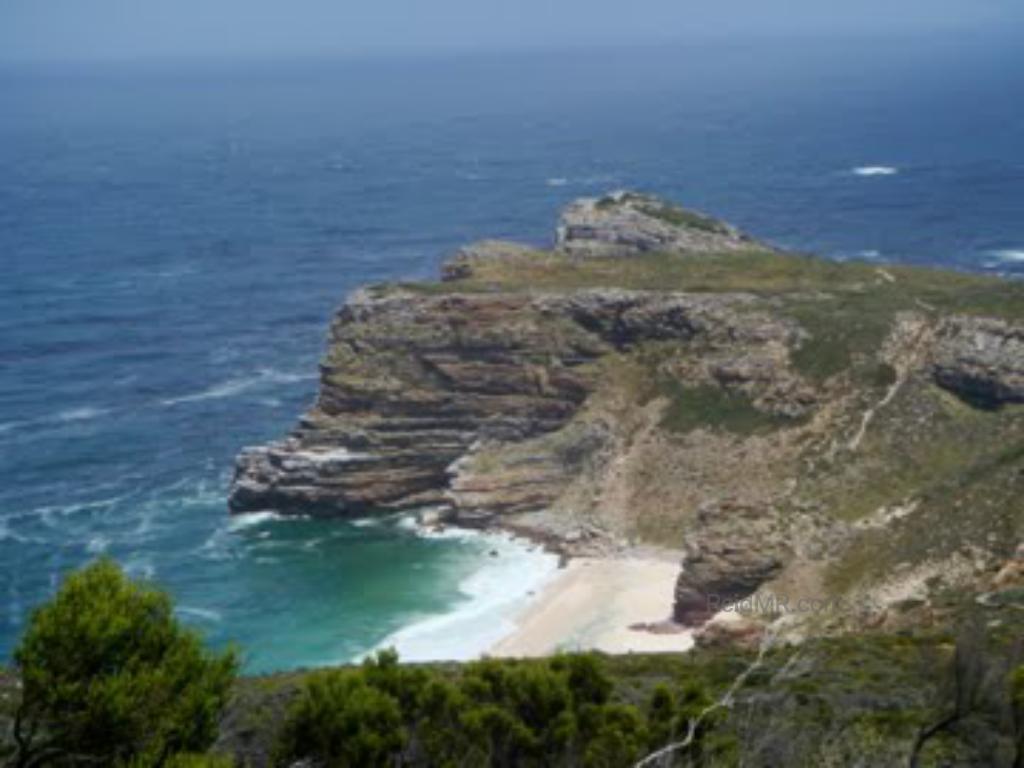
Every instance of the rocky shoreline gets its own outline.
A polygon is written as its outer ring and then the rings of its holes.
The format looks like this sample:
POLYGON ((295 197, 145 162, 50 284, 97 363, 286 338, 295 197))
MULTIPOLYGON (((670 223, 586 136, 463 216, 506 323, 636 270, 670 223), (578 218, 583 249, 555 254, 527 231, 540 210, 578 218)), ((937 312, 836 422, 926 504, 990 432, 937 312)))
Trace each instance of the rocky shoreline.
POLYGON ((240 454, 230 495, 231 511, 354 517, 398 510, 430 510, 430 518, 450 525, 511 530, 568 555, 609 553, 642 542, 686 550, 677 584, 674 619, 688 625, 703 625, 720 605, 768 590, 785 598, 855 596, 865 610, 833 616, 798 616, 802 631, 875 621, 912 597, 927 606, 938 592, 1000 565, 1024 537, 1020 446, 1024 444, 1024 301, 1020 285, 935 271, 836 264, 778 251, 718 220, 636 193, 618 193, 569 205, 549 250, 489 241, 464 248, 444 266, 442 283, 376 286, 352 294, 332 323, 317 402, 287 438, 240 454), (958 504, 976 503, 980 487, 990 510, 950 518, 958 504))

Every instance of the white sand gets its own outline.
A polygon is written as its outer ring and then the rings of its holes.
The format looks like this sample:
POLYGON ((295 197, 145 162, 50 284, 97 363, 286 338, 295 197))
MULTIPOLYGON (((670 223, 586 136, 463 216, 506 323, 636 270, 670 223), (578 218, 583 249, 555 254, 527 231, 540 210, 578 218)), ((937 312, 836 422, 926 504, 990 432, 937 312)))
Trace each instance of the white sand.
POLYGON ((559 650, 598 650, 610 653, 646 652, 678 652, 687 650, 694 645, 690 631, 661 634, 629 629, 633 624, 666 622, 671 616, 674 585, 679 572, 679 557, 637 556, 601 559, 589 558, 574 559, 553 578, 547 581, 539 595, 514 617, 515 629, 490 648, 489 655, 504 657, 524 657, 548 655, 559 650))

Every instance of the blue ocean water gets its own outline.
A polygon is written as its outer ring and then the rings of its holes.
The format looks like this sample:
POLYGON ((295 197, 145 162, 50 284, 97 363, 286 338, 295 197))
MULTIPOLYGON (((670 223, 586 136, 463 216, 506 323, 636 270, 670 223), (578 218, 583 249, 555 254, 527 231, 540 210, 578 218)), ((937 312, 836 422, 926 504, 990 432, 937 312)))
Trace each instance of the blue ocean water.
POLYGON ((547 241, 558 207, 574 197, 626 186, 660 193, 714 213, 780 244, 842 258, 867 258, 1024 275, 1024 49, 1010 32, 979 37, 828 41, 726 41, 663 48, 313 63, 40 66, 0 69, 0 660, 9 654, 32 606, 52 592, 64 572, 104 552, 171 589, 183 615, 217 642, 240 641, 253 671, 352 659, 418 618, 459 610, 475 598, 466 587, 493 544, 470 537, 423 538, 397 519, 377 525, 260 519, 229 522, 224 501, 234 456, 241 447, 282 435, 314 398, 316 366, 330 316, 347 292, 366 282, 431 276, 452 248, 482 236, 547 241))

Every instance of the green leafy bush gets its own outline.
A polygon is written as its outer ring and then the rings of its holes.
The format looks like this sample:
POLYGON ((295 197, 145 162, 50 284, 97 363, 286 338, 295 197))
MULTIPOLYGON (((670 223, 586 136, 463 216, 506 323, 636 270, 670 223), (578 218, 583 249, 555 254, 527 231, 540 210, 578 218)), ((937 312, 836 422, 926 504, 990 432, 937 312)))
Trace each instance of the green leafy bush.
POLYGON ((183 753, 171 756, 163 765, 163 768, 234 768, 235 762, 229 757, 217 755, 203 754, 183 753))
POLYGON ((394 697, 370 684, 363 675, 346 671, 325 671, 311 676, 291 714, 282 736, 280 751, 285 760, 292 755, 310 755, 329 766, 385 766, 394 764, 406 740, 399 704, 394 697))
POLYGON ((370 659, 359 668, 312 674, 286 718, 274 760, 284 767, 303 760, 330 768, 362 766, 463 766, 503 768, 539 768, 551 766, 578 766, 582 768, 616 768, 631 765, 679 728, 678 721, 708 697, 692 698, 696 688, 686 687, 678 693, 658 692, 646 711, 626 701, 613 700, 612 681, 599 657, 591 654, 564 656, 533 662, 482 660, 448 673, 438 668, 403 668, 390 650, 370 659))
POLYGON ((69 576, 51 601, 35 610, 14 657, 24 690, 15 720, 16 766, 59 765, 158 766, 177 753, 200 753, 211 745, 238 666, 232 650, 218 656, 205 650, 199 637, 176 622, 170 598, 160 590, 130 581, 112 561, 101 560, 69 576))

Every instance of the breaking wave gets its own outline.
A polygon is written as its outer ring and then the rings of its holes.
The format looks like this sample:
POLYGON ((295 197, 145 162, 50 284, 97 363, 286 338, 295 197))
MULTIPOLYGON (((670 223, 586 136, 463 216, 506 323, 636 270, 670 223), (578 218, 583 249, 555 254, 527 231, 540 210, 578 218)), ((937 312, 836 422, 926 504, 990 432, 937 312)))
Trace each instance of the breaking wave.
POLYGON ((872 165, 870 166, 863 166, 852 169, 851 173, 856 176, 867 177, 890 176, 897 175, 900 169, 890 166, 872 165))
POLYGON ((195 618, 209 622, 218 623, 222 621, 222 614, 215 610, 183 605, 175 607, 175 613, 186 618, 195 618))
POLYGON ((471 660, 479 657, 516 629, 515 619, 530 600, 557 572, 559 567, 558 557, 543 550, 539 547, 507 535, 449 528, 435 533, 426 530, 422 535, 479 539, 482 549, 489 548, 491 552, 479 568, 458 585, 463 600, 447 613, 421 618, 385 638, 377 648, 394 647, 405 661, 471 660))
POLYGON ((229 398, 268 384, 287 384, 316 379, 318 374, 312 373, 293 373, 283 372, 268 368, 262 368, 250 376, 231 379, 198 392, 162 400, 162 405, 169 406, 215 399, 229 398))
POLYGON ((96 407, 85 406, 59 412, 52 418, 56 421, 65 422, 85 421, 100 417, 109 413, 108 409, 96 407))
POLYGON ((991 254, 1001 262, 1006 263, 1024 263, 1024 249, 1002 249, 992 251, 991 254))

